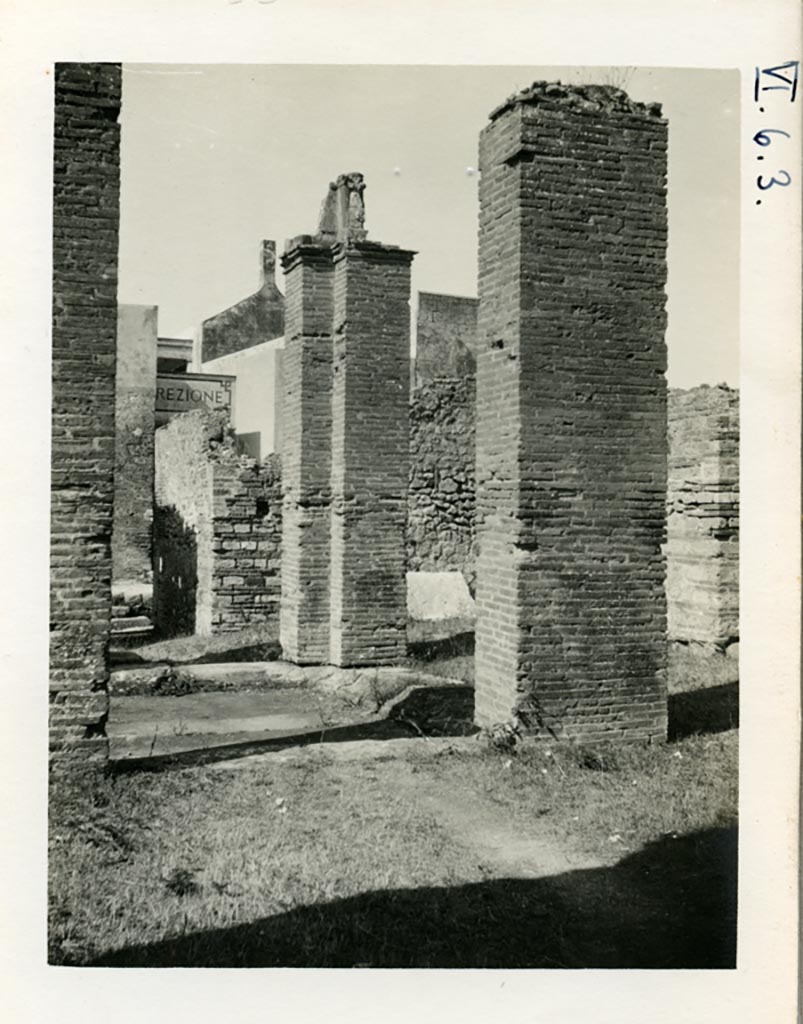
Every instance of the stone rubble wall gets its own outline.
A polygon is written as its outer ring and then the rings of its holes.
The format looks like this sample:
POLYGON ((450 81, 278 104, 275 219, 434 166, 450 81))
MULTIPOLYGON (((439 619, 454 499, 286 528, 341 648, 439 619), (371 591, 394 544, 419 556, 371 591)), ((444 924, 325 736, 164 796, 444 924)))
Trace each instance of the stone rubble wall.
POLYGON ((669 393, 669 441, 667 555, 668 630, 671 639, 727 645, 739 638, 738 548, 739 536, 739 479, 738 470, 739 426, 738 391, 723 385, 711 387, 705 385, 688 390, 671 389, 669 393))
POLYGON ((119 197, 119 124, 121 69, 118 64, 62 63, 55 66, 53 241, 52 420, 50 648, 50 759, 55 770, 74 770, 102 766, 107 760, 108 669, 107 656, 111 609, 111 547, 115 445, 115 379, 119 197))
POLYGON ((407 529, 407 571, 461 571, 473 592, 476 571, 475 528, 475 376, 440 377, 413 390, 410 402, 410 462, 407 529))
MULTIPOLYGON (((669 639, 727 645, 738 639, 739 428, 738 389, 702 385, 689 390, 671 388, 668 393, 667 583, 666 583, 669 639)), ((407 571, 462 571, 472 591, 476 575, 474 443, 475 380, 443 377, 411 392, 410 476, 407 539, 407 571)))
POLYGON ((634 104, 621 89, 536 83, 495 110, 480 140, 479 332, 477 362, 477 534, 476 718, 482 726, 516 717, 530 730, 592 741, 609 738, 658 739, 666 736, 666 616, 664 555, 666 483, 666 124, 657 105, 634 104))

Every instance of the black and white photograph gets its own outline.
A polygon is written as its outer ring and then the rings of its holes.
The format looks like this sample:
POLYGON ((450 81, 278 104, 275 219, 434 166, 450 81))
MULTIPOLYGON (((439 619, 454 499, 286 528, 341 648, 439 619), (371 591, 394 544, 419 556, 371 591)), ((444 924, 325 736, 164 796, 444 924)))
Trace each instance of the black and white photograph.
MULTIPOLYGON (((794 51, 756 54, 755 67, 723 62, 554 60, 545 46, 516 61, 381 58, 291 59, 186 58, 192 51, 105 49, 101 41, 42 66, 51 94, 49 166, 37 173, 50 226, 48 382, 46 547, 47 703, 37 742, 46 795, 45 963, 86 986, 162 976, 117 968, 285 968, 302 987, 334 967, 357 983, 402 967, 417 977, 566 979, 567 974, 738 979, 752 954, 750 923, 774 877, 794 909, 795 888, 753 841, 765 819, 791 821, 788 732, 800 700, 788 687, 791 645, 754 625, 775 600, 756 568, 769 564, 800 494, 755 508, 765 480, 794 482, 788 453, 801 441, 772 411, 791 337, 797 298, 768 313, 776 259, 799 267, 799 62, 794 51), (784 784, 757 804, 754 765, 773 758, 784 784), (759 284, 752 238, 774 253, 759 284), (770 224, 794 227, 774 251, 770 224), (754 340, 766 316, 765 362, 754 340)), ((799 548, 786 547, 799 602, 799 548)), ((284 17, 277 0, 259 16, 284 17)))

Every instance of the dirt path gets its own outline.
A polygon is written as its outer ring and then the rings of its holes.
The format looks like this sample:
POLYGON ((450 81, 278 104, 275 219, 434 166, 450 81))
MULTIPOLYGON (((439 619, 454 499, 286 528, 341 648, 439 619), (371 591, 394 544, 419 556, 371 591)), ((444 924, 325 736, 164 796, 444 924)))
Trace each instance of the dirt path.
POLYGON ((413 772, 409 763, 400 763, 398 774, 394 780, 400 790, 406 790, 411 801, 426 809, 463 846, 475 852, 479 862, 501 876, 529 879, 547 877, 569 871, 602 867, 604 862, 572 849, 569 843, 560 843, 546 832, 533 826, 524 833, 519 825, 513 825, 500 807, 477 792, 459 791, 452 786, 444 784, 424 766, 413 772))
POLYGON ((610 863, 575 849, 570 840, 560 841, 545 827, 532 826, 524 831, 519 823, 513 824, 500 806, 476 791, 459 788, 439 776, 437 755, 453 748, 468 756, 479 749, 474 738, 432 738, 374 741, 370 740, 319 745, 260 754, 241 761, 225 762, 212 766, 213 770, 225 771, 254 769, 261 764, 317 761, 323 764, 393 760, 393 788, 411 803, 427 811, 463 847, 472 851, 479 862, 493 874, 513 878, 532 879, 549 877, 569 871, 598 868, 610 863))

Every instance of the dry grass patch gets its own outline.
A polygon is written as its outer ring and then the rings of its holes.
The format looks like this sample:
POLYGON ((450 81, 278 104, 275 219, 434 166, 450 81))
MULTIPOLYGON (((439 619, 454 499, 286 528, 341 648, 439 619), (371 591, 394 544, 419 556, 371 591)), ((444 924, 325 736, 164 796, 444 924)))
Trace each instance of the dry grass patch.
POLYGON ((595 749, 526 747, 514 756, 493 754, 422 756, 410 760, 270 762, 227 771, 201 767, 165 773, 137 773, 104 780, 89 794, 58 785, 52 793, 50 960, 62 964, 257 966, 624 967, 730 966, 733 957, 735 781, 736 735, 691 738, 662 747, 595 749), (599 867, 532 878, 477 852, 469 828, 457 829, 420 797, 424 787, 444 801, 462 801, 486 830, 502 818, 513 829, 558 837, 568 848, 591 851, 599 867))

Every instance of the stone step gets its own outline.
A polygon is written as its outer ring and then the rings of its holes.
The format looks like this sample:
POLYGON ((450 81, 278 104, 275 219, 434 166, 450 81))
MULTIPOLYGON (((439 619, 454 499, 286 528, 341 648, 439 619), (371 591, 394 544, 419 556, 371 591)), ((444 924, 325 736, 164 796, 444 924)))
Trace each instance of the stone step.
POLYGON ((142 693, 147 695, 156 681, 170 671, 192 683, 197 683, 209 690, 216 689, 227 691, 257 687, 275 689, 301 686, 308 680, 304 670, 295 665, 276 662, 221 662, 170 666, 166 663, 129 664, 113 669, 110 678, 110 691, 126 694, 142 693))
POLYGON ((146 616, 131 616, 129 617, 116 617, 111 619, 111 633, 115 636, 150 633, 153 629, 153 622, 146 616))

